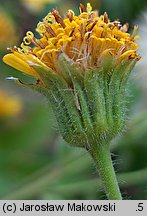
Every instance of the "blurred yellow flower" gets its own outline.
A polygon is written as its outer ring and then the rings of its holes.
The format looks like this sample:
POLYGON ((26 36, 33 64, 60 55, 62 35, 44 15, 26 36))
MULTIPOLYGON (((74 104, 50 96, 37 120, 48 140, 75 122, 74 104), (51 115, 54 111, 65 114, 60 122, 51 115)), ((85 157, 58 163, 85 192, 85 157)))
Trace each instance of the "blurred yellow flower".
POLYGON ((80 4, 80 15, 76 16, 72 10, 68 10, 67 17, 63 19, 59 13, 56 9, 52 10, 43 20, 44 21, 38 23, 36 30, 40 35, 39 39, 35 38, 34 34, 32 32, 28 31, 25 36, 22 43, 20 48, 10 48, 10 51, 14 54, 9 54, 5 55, 3 59, 5 63, 19 70, 36 78, 41 81, 41 79, 38 73, 32 65, 36 64, 47 69, 52 70, 57 73, 61 73, 60 68, 58 64, 58 57, 61 52, 66 54, 66 56, 73 60, 75 64, 79 67, 84 71, 91 68, 97 68, 101 67, 104 59, 111 56, 115 59, 116 64, 120 63, 123 60, 135 59, 136 61, 140 59, 140 57, 136 52, 139 46, 134 42, 139 36, 135 36, 137 28, 137 26, 135 26, 132 34, 128 33, 128 29, 129 27, 127 23, 122 26, 118 20, 116 20, 113 22, 110 21, 106 12, 105 11, 104 15, 99 16, 97 11, 93 11, 91 6, 88 2, 86 10, 84 6, 80 4))
POLYGON ((12 117, 18 115, 22 109, 22 103, 18 97, 9 95, 6 91, 2 90, 0 90, 0 118, 8 117, 12 117))
POLYGON ((45 5, 57 2, 59 0, 22 0, 22 1, 26 8, 27 8, 33 12, 39 12, 43 9, 45 5))
POLYGON ((13 22, 7 14, 8 13, 5 13, 1 8, 0 11, 0 50, 8 48, 6 47, 10 45, 11 45, 11 46, 16 43, 17 39, 15 26, 13 22))

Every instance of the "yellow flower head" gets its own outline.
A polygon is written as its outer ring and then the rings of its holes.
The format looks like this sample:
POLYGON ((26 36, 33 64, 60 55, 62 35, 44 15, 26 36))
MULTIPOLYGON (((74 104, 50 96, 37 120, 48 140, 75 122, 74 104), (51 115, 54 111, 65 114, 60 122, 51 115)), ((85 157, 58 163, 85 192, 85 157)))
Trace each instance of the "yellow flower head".
POLYGON ((103 15, 99 16, 97 11, 92 11, 92 6, 88 3, 86 8, 80 3, 80 14, 77 16, 72 10, 68 10, 64 19, 56 9, 52 10, 42 21, 38 23, 36 30, 40 35, 39 39, 30 31, 27 32, 20 47, 10 48, 11 54, 7 54, 3 59, 5 63, 27 74, 36 78, 38 80, 33 84, 25 84, 20 81, 21 84, 38 91, 46 96, 50 102, 58 123, 59 129, 65 141, 73 145, 86 148, 91 153, 94 158, 100 148, 98 147, 103 145, 108 147, 108 143, 123 129, 126 117, 126 92, 127 84, 130 74, 136 63, 141 58, 136 52, 139 46, 134 42, 138 37, 136 34, 137 26, 135 26, 132 34, 128 33, 128 24, 121 25, 118 20, 111 22, 106 12, 103 15))
POLYGON ((22 109, 22 104, 20 100, 21 99, 19 99, 15 96, 10 96, 6 91, 0 90, 0 118, 8 117, 12 117, 18 115, 22 109))
POLYGON ((33 33, 29 31, 26 34, 20 47, 10 48, 11 54, 6 55, 3 59, 5 63, 17 69, 38 79, 40 79, 39 75, 36 70, 32 66, 33 64, 37 64, 43 67, 48 68, 57 73, 60 73, 60 68, 57 62, 59 57, 61 53, 65 53, 67 57, 73 61, 79 67, 84 71, 88 69, 101 67, 104 59, 108 57, 114 57, 116 64, 117 64, 126 59, 134 59, 139 60, 140 56, 136 52, 139 46, 134 42, 138 37, 136 34, 137 26, 135 26, 132 34, 128 33, 128 29, 129 27, 127 23, 122 26, 118 20, 116 20, 113 22, 110 21, 106 12, 105 11, 104 15, 99 16, 97 11, 92 11, 92 6, 88 3, 86 8, 80 3, 80 15, 76 16, 72 10, 68 10, 65 18, 62 18, 57 9, 55 9, 51 12, 47 14, 43 21, 38 23, 36 30, 40 36, 38 40, 33 33))

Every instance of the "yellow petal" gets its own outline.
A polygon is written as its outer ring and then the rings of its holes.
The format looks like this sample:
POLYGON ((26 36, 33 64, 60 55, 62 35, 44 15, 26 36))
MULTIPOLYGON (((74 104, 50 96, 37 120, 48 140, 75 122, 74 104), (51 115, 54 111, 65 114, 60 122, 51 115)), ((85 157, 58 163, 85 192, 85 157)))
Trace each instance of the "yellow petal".
POLYGON ((37 72, 34 71, 29 65, 29 64, 22 59, 21 59, 15 55, 13 54, 8 54, 3 57, 3 61, 10 66, 24 73, 34 77, 37 77, 37 72))
POLYGON ((46 67, 46 65, 42 62, 35 56, 31 54, 26 54, 28 55, 20 53, 16 51, 13 51, 14 55, 22 60, 26 63, 27 63, 29 67, 29 64, 31 66, 33 64, 38 64, 44 67, 46 67))
POLYGON ((132 54, 134 54, 134 50, 129 50, 125 52, 118 58, 118 61, 120 61, 124 59, 126 59, 132 54))

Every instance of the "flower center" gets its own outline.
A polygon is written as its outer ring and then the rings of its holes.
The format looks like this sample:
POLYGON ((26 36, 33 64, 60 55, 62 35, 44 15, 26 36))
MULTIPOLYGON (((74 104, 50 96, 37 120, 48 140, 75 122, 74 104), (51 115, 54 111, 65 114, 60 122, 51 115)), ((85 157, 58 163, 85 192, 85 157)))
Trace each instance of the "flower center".
POLYGON ((36 39, 33 33, 29 31, 24 38, 20 48, 17 50, 21 53, 32 54, 41 60, 45 64, 49 67, 56 71, 58 70, 56 62, 57 62, 58 55, 62 52, 65 52, 69 58, 73 60, 84 69, 101 66, 101 62, 103 57, 110 56, 114 56, 118 62, 125 58, 135 58, 139 57, 136 53, 138 46, 134 41, 137 37, 135 35, 137 27, 135 25, 132 35, 127 33, 128 29, 128 24, 121 26, 120 22, 117 20, 113 22, 110 21, 106 12, 102 16, 98 16, 98 11, 92 11, 91 5, 88 2, 86 13, 84 6, 80 4, 80 15, 76 16, 72 10, 67 11, 67 18, 62 18, 57 9, 55 9, 44 18, 43 21, 38 23, 36 30, 40 34, 40 39, 36 39))

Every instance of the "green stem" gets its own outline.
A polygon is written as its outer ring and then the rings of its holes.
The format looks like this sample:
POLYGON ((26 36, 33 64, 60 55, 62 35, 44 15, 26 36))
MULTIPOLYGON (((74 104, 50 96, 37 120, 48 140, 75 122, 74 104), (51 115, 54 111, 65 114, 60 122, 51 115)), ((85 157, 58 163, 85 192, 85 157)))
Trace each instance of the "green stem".
POLYGON ((102 180, 104 187, 106 193, 109 200, 120 200, 122 199, 120 191, 116 177, 114 169, 111 158, 110 148, 109 145, 105 144, 100 144, 97 151, 92 152, 92 156, 94 160, 100 176, 102 180))

